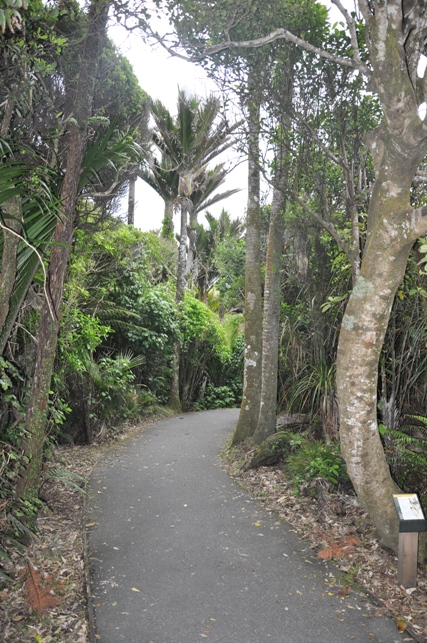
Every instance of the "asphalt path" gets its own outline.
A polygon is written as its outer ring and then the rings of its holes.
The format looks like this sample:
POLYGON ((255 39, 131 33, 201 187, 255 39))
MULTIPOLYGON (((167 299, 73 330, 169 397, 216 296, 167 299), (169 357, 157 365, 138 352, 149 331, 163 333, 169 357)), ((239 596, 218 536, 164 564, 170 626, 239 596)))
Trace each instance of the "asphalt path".
POLYGON ((414 640, 408 635, 399 633, 391 618, 373 616, 376 608, 362 595, 353 592, 347 597, 341 596, 333 566, 319 560, 289 526, 269 515, 258 501, 252 499, 223 471, 219 454, 238 417, 237 409, 187 414, 157 423, 120 447, 113 449, 92 475, 89 492, 89 550, 91 570, 91 597, 96 623, 96 642, 105 643, 197 643, 204 639, 210 643, 357 643, 398 643, 414 640))

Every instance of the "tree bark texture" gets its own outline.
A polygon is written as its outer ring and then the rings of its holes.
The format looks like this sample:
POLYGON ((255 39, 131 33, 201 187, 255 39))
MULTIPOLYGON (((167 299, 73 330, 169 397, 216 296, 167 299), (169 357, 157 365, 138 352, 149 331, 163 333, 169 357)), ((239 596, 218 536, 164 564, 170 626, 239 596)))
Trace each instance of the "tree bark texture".
POLYGON ((162 237, 167 238, 173 238, 174 227, 173 224, 173 218, 174 198, 165 200, 165 204, 164 215, 162 223, 162 237))
MULTIPOLYGON (((185 278, 187 263, 187 224, 189 208, 191 203, 187 197, 180 197, 181 201, 181 216, 180 237, 178 251, 177 280, 176 287, 176 302, 179 306, 184 297, 186 282, 185 278)), ((178 341, 174 344, 173 350, 172 369, 172 377, 169 401, 169 406, 175 410, 180 411, 181 407, 179 384, 180 380, 180 345, 178 341)))
POLYGON ((377 427, 377 392, 379 359, 396 291, 403 278, 410 249, 418 237, 427 232, 427 223, 424 210, 413 210, 410 204, 410 187, 417 168, 427 152, 427 128, 418 115, 418 101, 414 86, 414 62, 411 58, 410 37, 405 38, 404 2, 390 1, 376 4, 374 16, 365 0, 359 3, 367 24, 367 35, 374 80, 383 109, 384 117, 379 127, 366 138, 373 156, 376 179, 368 214, 368 236, 359 276, 346 309, 339 340, 337 366, 337 382, 342 450, 350 476, 358 496, 373 520, 383 544, 397 550, 398 524, 392 499, 396 486, 390 475, 377 427))
POLYGON ((128 201, 128 212, 127 221, 128 225, 134 225, 135 205, 135 195, 136 177, 132 176, 129 180, 128 201))
POLYGON ((283 159, 277 159, 278 168, 273 195, 268 234, 265 274, 262 343, 262 372, 261 395, 258 422, 254 436, 254 443, 259 444, 269 436, 275 433, 276 427, 278 375, 278 363, 281 297, 284 227, 285 189, 287 181, 287 174, 283 159))
POLYGON ((243 394, 238 423, 233 436, 233 444, 238 444, 252 437, 257 425, 261 394, 262 362, 262 291, 260 265, 260 180, 259 157, 259 105, 251 104, 249 108, 249 138, 248 161, 248 202, 246 220, 245 292, 245 334, 243 394))
POLYGON ((61 307, 65 278, 72 245, 72 237, 74 229, 74 216, 86 137, 86 126, 91 113, 97 65, 105 34, 109 3, 93 0, 89 9, 87 32, 82 46, 81 63, 77 84, 73 91, 73 99, 70 114, 73 118, 69 122, 67 136, 68 147, 65 174, 60 196, 62 207, 55 230, 48 274, 48 287, 49 297, 45 299, 41 313, 34 378, 32 383, 25 424, 26 437, 23 448, 28 463, 21 469, 16 491, 17 498, 30 500, 38 496, 43 455, 43 447, 46 436, 46 424, 49 394, 59 331, 61 307))
POLYGON ((20 240, 18 236, 21 230, 23 217, 20 197, 15 197, 2 204, 4 224, 2 228, 4 241, 3 246, 0 277, 0 335, 2 334, 9 312, 9 303, 15 282, 17 273, 17 257, 18 245, 20 240))
POLYGON ((194 264, 196 257, 196 248, 197 226, 197 213, 193 206, 190 211, 189 222, 189 241, 187 261, 187 274, 191 277, 189 277, 192 281, 193 275, 194 264))

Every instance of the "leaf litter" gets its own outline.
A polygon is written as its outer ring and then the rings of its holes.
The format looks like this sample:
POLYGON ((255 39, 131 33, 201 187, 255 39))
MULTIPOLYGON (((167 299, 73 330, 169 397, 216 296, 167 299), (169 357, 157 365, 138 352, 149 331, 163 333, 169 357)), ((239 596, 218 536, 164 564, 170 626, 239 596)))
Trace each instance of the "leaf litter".
POLYGON ((339 493, 335 495, 323 491, 315 497, 303 494, 295 495, 294 486, 280 466, 268 466, 245 470, 245 465, 251 456, 235 450, 234 460, 228 450, 223 461, 227 472, 253 497, 263 504, 267 512, 291 525, 296 533, 309 544, 309 548, 321 559, 334 562, 338 574, 331 581, 343 586, 339 591, 341 596, 348 594, 354 588, 364 591, 378 607, 374 614, 378 616, 388 615, 394 618, 397 630, 409 633, 420 643, 427 643, 427 568, 418 565, 417 588, 406 589, 397 584, 397 556, 390 550, 383 549, 375 535, 375 529, 367 514, 360 506, 355 496, 339 493))

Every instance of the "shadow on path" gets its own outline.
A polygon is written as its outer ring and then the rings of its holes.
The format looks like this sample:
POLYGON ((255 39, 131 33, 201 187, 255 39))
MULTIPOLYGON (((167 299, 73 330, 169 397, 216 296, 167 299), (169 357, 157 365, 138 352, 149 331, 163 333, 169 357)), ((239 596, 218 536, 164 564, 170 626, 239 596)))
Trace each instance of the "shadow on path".
POLYGON ((196 643, 204 639, 211 643, 369 643, 394 643, 414 640, 399 633, 391 619, 372 617, 374 609, 362 595, 342 599, 338 589, 331 586, 328 565, 318 560, 288 526, 267 514, 259 503, 249 497, 221 468, 219 452, 237 422, 238 409, 194 413, 159 422, 123 446, 115 448, 91 477, 88 521, 96 523, 89 535, 93 603, 97 627, 97 640, 103 643, 196 643))

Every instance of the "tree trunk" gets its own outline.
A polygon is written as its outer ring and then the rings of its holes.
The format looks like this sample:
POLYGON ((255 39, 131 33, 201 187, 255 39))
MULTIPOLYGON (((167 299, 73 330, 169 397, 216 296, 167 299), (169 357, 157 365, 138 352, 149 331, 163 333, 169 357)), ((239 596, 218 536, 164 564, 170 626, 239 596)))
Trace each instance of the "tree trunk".
POLYGON ((410 207, 411 163, 417 165, 417 154, 407 156, 405 165, 401 161, 394 166, 391 153, 387 151, 377 178, 369 212, 371 224, 359 277, 351 295, 343 320, 339 339, 337 363, 337 387, 340 417, 340 434, 342 450, 350 477, 359 498, 373 520, 383 544, 396 550, 398 537, 398 523, 392 498, 397 489, 389 471, 377 427, 377 397, 379 360, 396 291, 403 278, 410 250, 418 235, 427 229, 426 221, 416 217, 410 207))
POLYGON ((15 197, 2 204, 3 214, 6 224, 2 225, 3 235, 3 250, 1 260, 0 287, 0 335, 2 334, 9 312, 10 305, 9 304, 11 294, 15 283, 17 271, 17 255, 19 240, 19 234, 21 231, 23 217, 20 197, 15 197))
POLYGON ((260 262, 260 180, 259 157, 259 106, 251 103, 249 110, 248 190, 248 202, 246 220, 245 292, 245 339, 244 362, 244 379, 242 400, 238 423, 233 438, 233 444, 236 445, 253 436, 257 425, 261 394, 262 362, 262 296, 260 262))
POLYGON ((359 5, 366 22, 366 35, 373 72, 373 83, 377 90, 385 116, 377 129, 366 135, 366 142, 372 152, 375 174, 375 183, 368 211, 368 235, 360 272, 344 316, 339 340, 337 362, 337 382, 342 450, 349 474, 359 498, 373 521, 383 544, 397 550, 398 522, 391 497, 397 487, 390 475, 377 427, 377 392, 379 361, 395 293, 403 278, 410 249, 416 239, 427 232, 426 209, 414 210, 410 204, 410 188, 417 169, 427 152, 427 128, 418 115, 419 98, 414 90, 419 53, 416 39, 425 37, 419 29, 417 14, 397 0, 377 4, 374 13, 369 3, 360 1, 359 5))
POLYGON ((177 281, 176 290, 176 302, 179 303, 183 300, 186 284, 187 252, 187 227, 188 215, 190 208, 190 203, 188 198, 184 197, 181 200, 181 218, 180 235, 178 251, 177 281))
POLYGON ((134 226, 135 202, 135 195, 136 177, 132 176, 129 180, 128 201, 128 209, 127 224, 134 226))
POLYGON ((280 166, 276 177, 269 224, 265 273, 262 345, 262 373, 261 396, 258 422, 254 436, 254 442, 259 445, 269 436, 275 433, 276 427, 278 364, 281 294, 284 228, 284 216, 285 200, 284 191, 287 181, 287 172, 284 166, 284 159, 276 159, 280 166))
POLYGON ((167 238, 173 239, 174 226, 173 225, 173 217, 174 199, 172 198, 166 200, 165 203, 164 215, 162 223, 162 229, 161 233, 162 237, 167 238))
MULTIPOLYGON (((187 264, 187 225, 188 213, 191 206, 191 203, 187 197, 181 197, 181 219, 180 236, 178 252, 177 280, 176 289, 176 302, 178 305, 183 301, 185 290, 185 275, 187 264)), ((179 386, 180 376, 180 344, 177 340, 174 345, 173 350, 172 373, 172 377, 169 402, 169 406, 177 411, 181 411, 181 406, 179 386)))
POLYGON ((32 383, 25 424, 26 437, 23 448, 27 463, 21 470, 16 489, 17 498, 29 500, 37 497, 39 489, 46 429, 48 401, 60 323, 61 305, 68 262, 72 246, 72 237, 74 229, 74 216, 85 143, 86 125, 91 112, 97 66, 105 32, 109 3, 93 0, 89 10, 87 32, 82 48, 82 61, 72 107, 73 119, 70 119, 68 127, 68 145, 66 169, 60 197, 62 207, 56 226, 48 274, 48 287, 49 297, 45 299, 41 313, 34 378, 32 383))
POLYGON ((187 274, 191 276, 191 280, 193 279, 194 263, 196 258, 196 254, 197 220, 197 214, 193 206, 190 211, 189 224, 189 240, 187 260, 187 274))

